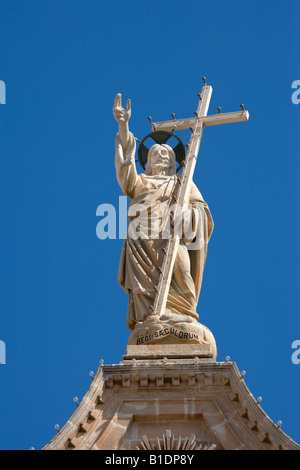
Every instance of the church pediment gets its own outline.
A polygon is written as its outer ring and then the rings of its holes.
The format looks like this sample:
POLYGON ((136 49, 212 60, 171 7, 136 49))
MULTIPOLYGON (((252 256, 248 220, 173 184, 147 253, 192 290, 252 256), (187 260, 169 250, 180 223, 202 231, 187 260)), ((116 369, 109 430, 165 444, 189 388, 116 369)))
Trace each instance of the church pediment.
POLYGON ((49 450, 123 450, 180 449, 184 448, 192 450, 269 450, 300 449, 298 445, 283 432, 266 414, 250 392, 235 363, 230 362, 220 363, 192 359, 190 360, 125 361, 117 365, 101 365, 86 395, 69 421, 44 449, 49 450))

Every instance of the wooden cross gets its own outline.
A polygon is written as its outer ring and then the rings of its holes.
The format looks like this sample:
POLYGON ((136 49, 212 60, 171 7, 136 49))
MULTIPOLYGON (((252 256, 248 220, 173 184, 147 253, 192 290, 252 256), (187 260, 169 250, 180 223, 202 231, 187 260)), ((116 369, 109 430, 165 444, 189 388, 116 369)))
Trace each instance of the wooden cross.
MULTIPOLYGON (((206 79, 203 78, 204 84, 201 94, 198 94, 199 102, 195 117, 191 118, 177 120, 172 114, 174 120, 154 123, 149 119, 151 123, 153 132, 162 130, 167 131, 190 129, 192 133, 190 141, 187 146, 188 150, 186 157, 175 207, 182 207, 189 194, 192 181, 204 127, 208 126, 231 123, 246 121, 249 119, 249 113, 245 110, 243 105, 241 105, 241 111, 223 114, 218 107, 219 114, 215 115, 207 116, 210 101, 212 93, 212 87, 206 85, 206 79)), ((162 268, 159 268, 160 274, 159 282, 156 288, 157 291, 152 309, 154 315, 163 315, 166 305, 176 256, 180 240, 179 237, 170 237, 167 242, 162 268)), ((176 212, 173 216, 176 221, 176 212)))

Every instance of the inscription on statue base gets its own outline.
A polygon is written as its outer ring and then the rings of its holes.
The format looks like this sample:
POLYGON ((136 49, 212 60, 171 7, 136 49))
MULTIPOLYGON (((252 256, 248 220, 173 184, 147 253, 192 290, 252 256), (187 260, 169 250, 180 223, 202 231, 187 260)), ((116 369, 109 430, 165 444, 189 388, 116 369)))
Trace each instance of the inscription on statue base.
POLYGON ((142 336, 136 338, 136 345, 150 344, 156 340, 165 339, 168 337, 175 337, 174 339, 182 340, 188 342, 192 342, 199 343, 200 339, 198 334, 194 332, 190 332, 184 331, 178 328, 172 327, 168 327, 158 330, 153 333, 142 336))
POLYGON ((171 322, 163 321, 159 316, 149 316, 145 321, 136 326, 129 338, 126 353, 126 359, 133 358, 146 358, 183 357, 216 358, 217 353, 215 340, 210 330, 206 327, 196 321, 188 322, 171 322))

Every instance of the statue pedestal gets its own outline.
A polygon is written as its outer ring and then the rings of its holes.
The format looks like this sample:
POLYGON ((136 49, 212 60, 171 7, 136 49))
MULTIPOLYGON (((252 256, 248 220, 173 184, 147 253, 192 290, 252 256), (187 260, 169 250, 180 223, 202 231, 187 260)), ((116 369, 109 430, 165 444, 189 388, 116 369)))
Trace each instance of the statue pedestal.
POLYGON ((216 359, 217 353, 216 343, 212 332, 205 326, 194 320, 188 321, 167 321, 162 317, 151 315, 143 322, 137 325, 129 338, 124 359, 151 359, 174 358, 178 359, 183 358, 199 358, 216 359))
POLYGON ((161 359, 166 358, 171 359, 187 359, 191 358, 208 359, 212 359, 215 361, 214 347, 210 344, 155 344, 151 345, 127 345, 125 356, 123 356, 123 360, 142 359, 161 359))

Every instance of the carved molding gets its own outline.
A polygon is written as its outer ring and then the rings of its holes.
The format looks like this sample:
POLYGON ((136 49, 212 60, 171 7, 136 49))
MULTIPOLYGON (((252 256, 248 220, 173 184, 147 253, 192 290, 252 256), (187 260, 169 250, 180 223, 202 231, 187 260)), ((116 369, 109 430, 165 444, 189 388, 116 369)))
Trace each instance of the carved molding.
MULTIPOLYGON (((200 413, 207 422, 208 427, 214 427, 215 439, 207 439, 208 442, 216 442, 218 448, 224 449, 233 448, 270 450, 281 449, 300 449, 299 445, 283 432, 282 428, 276 425, 261 408, 260 402, 253 397, 235 363, 217 363, 199 362, 193 359, 189 361, 174 361, 170 360, 154 361, 125 361, 120 364, 100 366, 86 394, 72 416, 49 443, 44 448, 45 450, 76 449, 88 450, 119 449, 122 445, 122 441, 131 419, 139 419, 140 415, 144 414, 150 417, 155 412, 157 404, 161 416, 168 414, 173 417, 188 412, 191 417, 200 413), (208 410, 211 405, 213 414, 208 410), (219 421, 223 415, 223 424, 219 421), (172 402, 175 408, 170 408, 172 402), (142 405, 145 409, 140 411, 142 405), (219 427, 214 426, 219 422, 219 427)), ((172 424, 166 423, 164 428, 152 432, 145 429, 133 443, 134 447, 140 444, 143 435, 156 437, 172 424)), ((205 440, 200 434, 196 445, 205 440)), ((197 436, 197 431, 190 429, 187 434, 193 432, 197 436)), ((179 438, 173 441, 178 445, 179 438)), ((181 444, 184 445, 185 439, 181 439, 181 444)))
POLYGON ((148 438, 145 434, 142 438, 140 445, 135 448, 138 450, 214 450, 217 446, 214 444, 209 445, 202 443, 198 443, 195 434, 192 434, 188 437, 183 438, 180 435, 177 440, 174 435, 170 429, 167 429, 165 434, 163 434, 162 438, 157 437, 153 439, 148 438))

